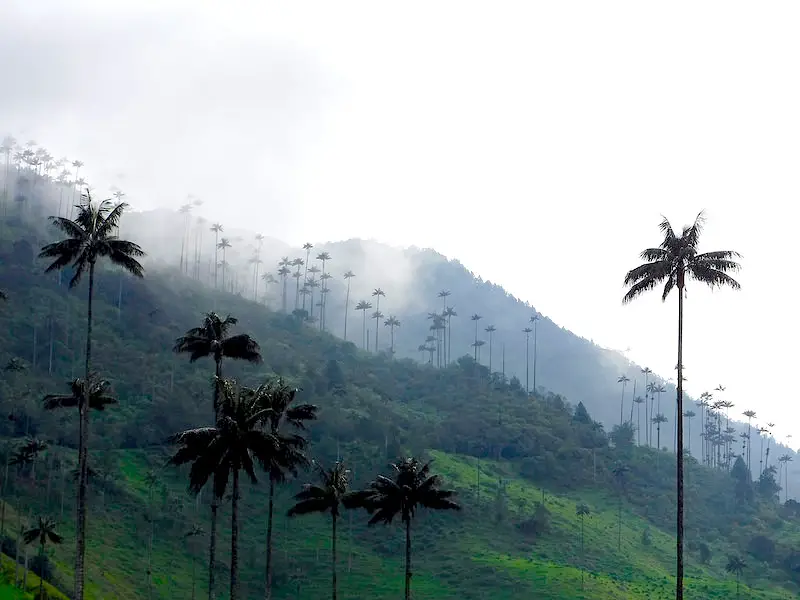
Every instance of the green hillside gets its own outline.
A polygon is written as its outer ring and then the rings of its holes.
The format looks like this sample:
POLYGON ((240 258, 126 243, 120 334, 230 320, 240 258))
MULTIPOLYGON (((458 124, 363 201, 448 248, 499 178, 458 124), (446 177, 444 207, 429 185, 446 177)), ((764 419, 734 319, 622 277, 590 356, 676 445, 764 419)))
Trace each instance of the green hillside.
MULTIPOLYGON (((305 324, 236 295, 213 291, 172 271, 150 272, 139 282, 101 268, 95 301, 94 366, 112 385, 120 404, 93 418, 90 446, 90 508, 88 538, 88 596, 92 598, 190 598, 194 580, 199 598, 205 595, 206 538, 185 538, 193 523, 208 528, 207 496, 196 500, 186 493, 186 470, 164 467, 170 451, 163 442, 173 432, 211 423, 211 360, 193 362, 172 352, 174 341, 211 309, 240 318, 236 332, 247 332, 261 343, 262 365, 225 363, 225 374, 252 386, 278 374, 301 388, 301 399, 320 406, 320 419, 310 428, 311 455, 326 465, 341 456, 353 471, 354 488, 362 488, 398 456, 411 454, 433 458, 433 468, 457 494, 464 511, 450 514, 420 513, 413 534, 413 586, 415 599, 552 598, 668 598, 673 593, 674 545, 674 455, 634 446, 630 427, 609 434, 584 409, 557 395, 528 395, 516 380, 506 380, 465 356, 443 369, 368 353, 305 324), (586 504, 583 551, 576 507, 586 504), (618 464, 629 468, 623 477, 613 475, 618 464), (151 585, 147 551, 152 533, 151 585), (121 281, 126 299, 117 309, 121 281), (155 472, 156 485, 148 487, 148 473, 155 472)), ((6 462, 29 436, 49 443, 33 463, 3 475, 3 550, 9 558, 15 556, 18 529, 40 515, 54 515, 65 544, 48 548, 47 578, 64 592, 72 588, 77 411, 45 412, 41 400, 46 393, 67 392, 65 381, 82 373, 86 287, 68 290, 68 275, 44 275, 35 254, 51 233, 32 225, 32 214, 5 220, 0 235, 0 287, 8 297, 0 306, 0 408, 7 417, 0 422, 6 462)), ((706 469, 687 458, 687 598, 735 598, 736 580, 724 570, 730 555, 744 557, 743 598, 795 598, 800 580, 800 514, 794 501, 780 507, 771 476, 754 485, 738 464, 730 473, 706 469)), ((320 598, 329 594, 329 522, 321 517, 285 518, 292 497, 308 474, 279 488, 275 538, 275 598, 320 598)), ((400 525, 368 527, 363 512, 348 512, 340 529, 340 598, 396 598, 402 593, 404 538, 400 525)), ((244 484, 240 540, 241 598, 263 595, 266 495, 264 481, 257 485, 244 484)), ((227 597, 229 518, 227 502, 222 511, 217 570, 219 598, 227 597)), ((28 550, 35 571, 44 565, 33 560, 37 547, 28 550)))

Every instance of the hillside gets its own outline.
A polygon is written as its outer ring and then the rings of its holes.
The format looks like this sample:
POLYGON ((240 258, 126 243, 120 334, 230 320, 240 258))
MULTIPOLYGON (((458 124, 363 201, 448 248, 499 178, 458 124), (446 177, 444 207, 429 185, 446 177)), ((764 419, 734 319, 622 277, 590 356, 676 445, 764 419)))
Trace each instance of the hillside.
MULTIPOLYGON (((637 447, 620 431, 611 442, 603 428, 574 399, 542 391, 530 397, 516 380, 494 376, 466 355, 441 369, 385 354, 368 353, 282 313, 236 295, 217 291, 174 271, 153 272, 140 282, 104 269, 98 274, 95 313, 95 366, 111 383, 121 403, 94 420, 89 538, 89 596, 95 598, 148 598, 147 547, 153 522, 153 598, 189 597, 195 572, 201 594, 204 586, 204 543, 183 537, 193 523, 207 524, 206 498, 197 503, 186 494, 185 473, 163 467, 168 450, 162 443, 170 433, 209 422, 211 363, 191 363, 171 352, 173 341, 211 309, 238 316, 240 327, 260 341, 264 361, 260 366, 225 364, 226 373, 251 385, 277 373, 302 388, 301 397, 320 406, 320 419, 310 430, 313 456, 327 465, 341 455, 352 468, 356 487, 361 487, 401 454, 427 455, 464 506, 462 514, 421 514, 414 533, 414 593, 419 598, 669 598, 674 557, 674 462, 671 454, 637 447), (576 506, 588 505, 583 553, 576 506), (145 478, 152 469, 158 476, 152 499, 145 478), (631 469, 622 480, 611 469, 621 462, 631 469), (580 566, 588 570, 582 590, 580 566)), ((64 381, 81 372, 86 290, 68 291, 65 276, 43 275, 34 254, 49 235, 31 219, 5 219, 0 242, 0 286, 9 298, 0 307, 0 364, 22 367, 3 370, 0 392, 5 458, 28 434, 50 442, 34 477, 30 467, 4 478, 7 532, 25 506, 31 514, 54 513, 67 542, 52 551, 52 579, 62 590, 70 587, 76 420, 72 414, 42 411, 43 394, 65 390, 64 381)), ((749 598, 789 598, 797 594, 800 525, 794 503, 779 507, 773 480, 756 487, 736 469, 731 473, 707 469, 689 460, 687 478, 688 598, 732 598, 736 584, 724 571, 728 555, 745 556, 744 589, 749 598)), ((277 500, 276 598, 321 598, 329 588, 328 525, 321 517, 290 519, 283 517, 299 481, 280 488, 277 500)), ((341 598, 395 598, 402 588, 402 534, 399 527, 366 528, 363 513, 349 513, 341 541, 340 572, 341 598)), ((259 597, 263 590, 265 485, 245 486, 241 543, 243 597, 259 597)), ((227 530, 222 527, 218 571, 220 598, 227 578, 227 530)), ((9 535, 2 547, 12 556, 15 540, 9 535)), ((543 382, 553 376, 542 362, 543 382)))

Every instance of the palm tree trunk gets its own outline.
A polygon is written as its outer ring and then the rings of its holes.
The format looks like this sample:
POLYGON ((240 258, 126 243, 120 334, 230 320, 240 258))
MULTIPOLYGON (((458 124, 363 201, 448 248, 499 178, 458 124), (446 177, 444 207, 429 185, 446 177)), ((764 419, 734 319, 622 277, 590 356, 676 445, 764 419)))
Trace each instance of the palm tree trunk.
POLYGON ((367 338, 366 329, 366 310, 363 310, 363 330, 362 334, 363 342, 363 346, 366 350, 366 342, 367 338))
POLYGON ((231 554, 230 577, 230 600, 236 600, 238 592, 238 512, 239 490, 239 473, 238 469, 233 469, 233 490, 231 504, 231 554))
MULTIPOLYGON (((85 398, 81 397, 79 404, 79 480, 77 506, 76 547, 75 568, 75 600, 83 600, 84 596, 86 532, 87 503, 88 487, 88 447, 89 408, 85 398)), ((87 322, 87 331, 85 365, 85 380, 88 385, 91 368, 92 318, 95 262, 90 262, 89 272, 87 322)))
POLYGON ((196 600, 196 559, 194 555, 192 557, 192 591, 191 600, 196 600))
POLYGON ((336 533, 337 519, 335 512, 332 516, 332 600, 337 600, 337 549, 336 545, 337 537, 336 533))
POLYGON ((621 494, 619 494, 618 499, 618 551, 621 550, 621 529, 622 507, 622 503, 621 494))
POLYGON ((40 600, 44 600, 45 596, 44 595, 44 541, 42 540, 40 544, 40 550, 39 554, 40 558, 40 575, 39 596, 40 600))
MULTIPOLYGON (((676 572, 676 600, 683 600, 683 575, 684 571, 683 556, 684 510, 684 498, 683 479, 684 475, 683 446, 683 425, 682 420, 678 423, 677 433, 678 437, 677 444, 678 448, 677 459, 677 512, 676 535, 676 553, 677 557, 676 572)), ((679 414, 683 413, 682 395, 683 391, 682 359, 683 351, 683 300, 684 284, 681 272, 678 284, 678 338, 677 409, 679 414)))
POLYGON ((534 321, 534 345, 533 368, 533 388, 534 394, 536 393, 537 385, 536 386, 537 374, 537 325, 538 321, 534 321))
POLYGON ((411 597, 410 592, 410 587, 412 574, 411 569, 411 518, 406 518, 406 532, 405 565, 405 600, 410 600, 411 597))
POLYGON ((529 389, 529 337, 526 333, 526 394, 528 394, 530 390, 529 389))
POLYGON ((271 600, 272 594, 272 542, 273 522, 274 500, 274 492, 275 484, 272 478, 270 478, 269 492, 268 509, 266 551, 266 563, 265 586, 265 600, 271 600))
POLYGON ((344 341, 347 341, 347 321, 349 309, 350 282, 348 277, 347 285, 346 298, 345 307, 344 330, 344 341))
POLYGON ((623 381, 622 389, 622 393, 620 407, 620 427, 622 426, 623 422, 624 397, 625 391, 625 384, 623 381))

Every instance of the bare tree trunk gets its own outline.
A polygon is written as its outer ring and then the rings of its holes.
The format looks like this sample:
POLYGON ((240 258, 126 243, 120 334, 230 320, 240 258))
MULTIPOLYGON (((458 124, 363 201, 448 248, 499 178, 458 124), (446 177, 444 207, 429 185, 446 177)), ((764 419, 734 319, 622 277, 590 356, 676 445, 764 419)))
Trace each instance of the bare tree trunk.
POLYGON ((218 506, 216 497, 213 494, 211 508, 211 525, 209 549, 209 573, 208 596, 209 600, 213 600, 215 584, 215 562, 216 540, 216 531, 218 506))
MULTIPOLYGON (((676 572, 676 600, 683 600, 683 576, 684 572, 683 551, 684 517, 684 492, 683 485, 684 481, 683 440, 684 433, 682 419, 678 423, 677 433, 678 437, 677 444, 678 448, 677 459, 677 512, 676 535, 676 553, 677 557, 676 572)), ((683 377, 682 373, 683 369, 682 361, 683 351, 683 299, 684 287, 683 274, 680 273, 678 283, 679 304, 678 327, 677 395, 677 408, 678 414, 683 414, 683 377)))
POLYGON ((405 600, 410 600, 411 597, 410 590, 412 574, 411 567, 411 521, 410 518, 406 521, 406 537, 405 560, 405 600))
POLYGON ((238 513, 239 491, 239 473, 238 469, 233 469, 233 484, 231 507, 231 554, 230 577, 230 600, 237 600, 238 594, 238 513))
POLYGON ((270 478, 269 490, 268 513, 267 523, 266 558, 265 589, 265 600, 271 600, 272 594, 272 540, 273 522, 274 500, 274 481, 270 478))
POLYGON ((337 549, 336 545, 337 539, 336 529, 337 523, 337 516, 334 512, 332 516, 332 600, 337 600, 337 549))

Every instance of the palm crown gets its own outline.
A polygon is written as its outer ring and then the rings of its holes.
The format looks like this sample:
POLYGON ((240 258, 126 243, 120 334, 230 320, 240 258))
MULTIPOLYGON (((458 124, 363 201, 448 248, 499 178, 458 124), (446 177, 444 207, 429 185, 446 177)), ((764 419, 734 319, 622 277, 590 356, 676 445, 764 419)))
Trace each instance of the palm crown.
POLYGON ((340 507, 352 493, 348 491, 350 472, 341 461, 337 461, 329 470, 315 462, 319 477, 319 484, 306 484, 301 492, 295 495, 296 504, 288 512, 288 516, 303 515, 313 513, 324 513, 328 512, 335 516, 340 515, 340 507))
POLYGON ((136 259, 145 255, 143 250, 135 243, 119 239, 115 234, 120 219, 127 205, 123 202, 115 205, 108 199, 97 204, 93 203, 88 191, 83 197, 84 201, 77 206, 78 212, 74 221, 63 217, 50 217, 51 223, 68 237, 60 241, 42 247, 39 257, 54 259, 46 269, 46 273, 61 269, 71 264, 74 270, 73 276, 70 282, 70 287, 77 285, 86 269, 102 257, 108 258, 112 263, 120 266, 136 277, 143 277, 143 267, 136 259))
POLYGON ((177 339, 173 350, 178 353, 189 353, 191 362, 212 355, 217 362, 224 357, 246 360, 257 364, 261 360, 260 347, 248 334, 228 335, 229 329, 239 321, 235 318, 229 315, 222 319, 216 312, 211 312, 205 315, 202 326, 190 329, 184 336, 177 339))
POLYGON ((63 540, 62 536, 56 532, 56 523, 52 518, 46 517, 39 517, 37 524, 33 527, 25 531, 23 535, 23 539, 26 544, 31 544, 37 541, 42 547, 48 542, 56 544, 60 544, 63 540))
POLYGON ((67 394, 49 394, 44 397, 43 401, 45 410, 52 410, 60 408, 77 408, 82 399, 88 399, 88 409, 101 411, 111 404, 116 404, 117 400, 111 395, 109 382, 100 378, 96 373, 91 373, 89 379, 77 378, 67 383, 71 392, 67 394))

